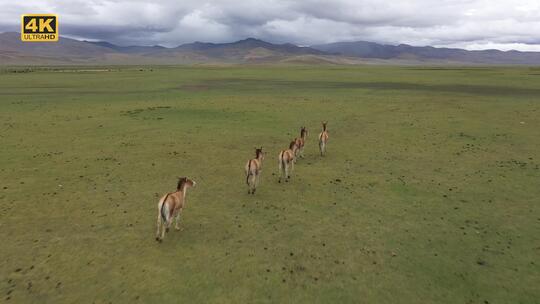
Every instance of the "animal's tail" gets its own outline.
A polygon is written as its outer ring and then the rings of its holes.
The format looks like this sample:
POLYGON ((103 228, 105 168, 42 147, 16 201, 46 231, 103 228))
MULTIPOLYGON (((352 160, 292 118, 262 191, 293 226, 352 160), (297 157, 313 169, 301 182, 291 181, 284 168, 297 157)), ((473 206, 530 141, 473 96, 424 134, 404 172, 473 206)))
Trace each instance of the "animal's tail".
POLYGON ((164 222, 167 222, 167 218, 166 213, 164 207, 167 199, 169 195, 168 193, 163 200, 162 203, 160 211, 161 216, 164 222))
POLYGON ((252 163, 251 159, 248 164, 248 168, 246 176, 246 183, 249 187, 249 178, 251 175, 251 161, 252 163))

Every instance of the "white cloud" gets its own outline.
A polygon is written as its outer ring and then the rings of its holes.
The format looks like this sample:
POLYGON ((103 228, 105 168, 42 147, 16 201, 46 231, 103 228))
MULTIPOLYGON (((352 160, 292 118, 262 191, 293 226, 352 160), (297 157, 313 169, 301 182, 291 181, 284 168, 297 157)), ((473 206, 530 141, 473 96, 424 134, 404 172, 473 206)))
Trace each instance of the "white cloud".
POLYGON ((120 44, 162 44, 170 46, 197 40, 201 41, 222 42, 245 38, 250 36, 275 42, 292 42, 304 45, 340 41, 365 40, 393 44, 406 43, 415 45, 455 46, 471 49, 488 48, 528 50, 537 50, 540 43, 540 0, 417 0, 413 1, 401 0, 388 1, 372 0, 306 0, 302 1, 286 0, 222 0, 216 1, 174 0, 152 1, 134 0, 30 0, 20 1, 0 0, 0 31, 19 31, 20 15, 26 13, 57 13, 60 17, 61 33, 75 37, 97 40, 101 39, 120 44))

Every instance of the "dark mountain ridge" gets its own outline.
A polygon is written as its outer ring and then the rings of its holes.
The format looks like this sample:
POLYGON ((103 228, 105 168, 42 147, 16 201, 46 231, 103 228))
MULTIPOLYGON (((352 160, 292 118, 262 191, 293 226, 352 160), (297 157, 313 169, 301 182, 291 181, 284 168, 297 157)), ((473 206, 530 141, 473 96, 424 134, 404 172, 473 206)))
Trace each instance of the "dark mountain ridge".
POLYGON ((505 64, 540 65, 540 52, 528 52, 491 50, 471 51, 460 49, 410 46, 405 44, 395 45, 387 45, 364 41, 331 43, 307 47, 299 46, 290 43, 276 44, 253 38, 249 38, 229 43, 218 43, 196 42, 184 44, 170 48, 156 45, 152 46, 120 46, 104 41, 83 41, 62 37, 56 43, 30 43, 21 41, 19 32, 0 33, 0 65, 13 64, 180 64, 207 63, 286 63, 331 64, 349 64, 372 63, 401 64, 505 64))
POLYGON ((485 50, 475 50, 471 51, 462 49, 452 48, 437 48, 430 46, 418 47, 405 44, 395 45, 386 45, 363 41, 355 42, 342 42, 310 46, 315 49, 345 56, 351 56, 365 58, 388 59, 406 59, 429 60, 435 60, 457 62, 485 64, 540 64, 540 52, 501 51, 493 49, 485 50))

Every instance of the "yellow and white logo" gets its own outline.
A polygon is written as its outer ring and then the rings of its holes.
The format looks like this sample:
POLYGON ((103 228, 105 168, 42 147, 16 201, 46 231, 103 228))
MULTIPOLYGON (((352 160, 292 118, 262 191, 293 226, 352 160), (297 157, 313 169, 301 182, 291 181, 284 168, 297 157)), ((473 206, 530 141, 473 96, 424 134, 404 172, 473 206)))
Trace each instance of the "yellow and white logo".
POLYGON ((28 14, 22 15, 21 30, 21 40, 29 42, 51 42, 58 41, 59 37, 58 32, 58 20, 57 15, 51 14, 28 14))

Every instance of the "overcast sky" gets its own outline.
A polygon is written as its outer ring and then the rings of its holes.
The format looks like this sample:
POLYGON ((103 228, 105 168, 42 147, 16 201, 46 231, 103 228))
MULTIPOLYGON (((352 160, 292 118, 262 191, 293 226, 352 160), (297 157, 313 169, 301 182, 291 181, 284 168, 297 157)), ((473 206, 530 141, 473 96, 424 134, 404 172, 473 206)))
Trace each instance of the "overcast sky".
POLYGON ((104 40, 123 45, 133 44, 174 46, 192 41, 227 42, 252 37, 278 43, 289 42, 301 45, 307 45, 332 42, 361 40, 392 44, 404 43, 421 46, 426 45, 475 49, 495 48, 505 50, 511 49, 540 51, 540 0, 415 0, 411 1, 353 0, 335 0, 331 1, 313 0, 224 0, 220 1, 188 0, 141 1, 135 0, 0 0, 0 32, 11 31, 20 31, 20 15, 27 13, 55 13, 59 15, 60 35, 83 39, 104 40))

